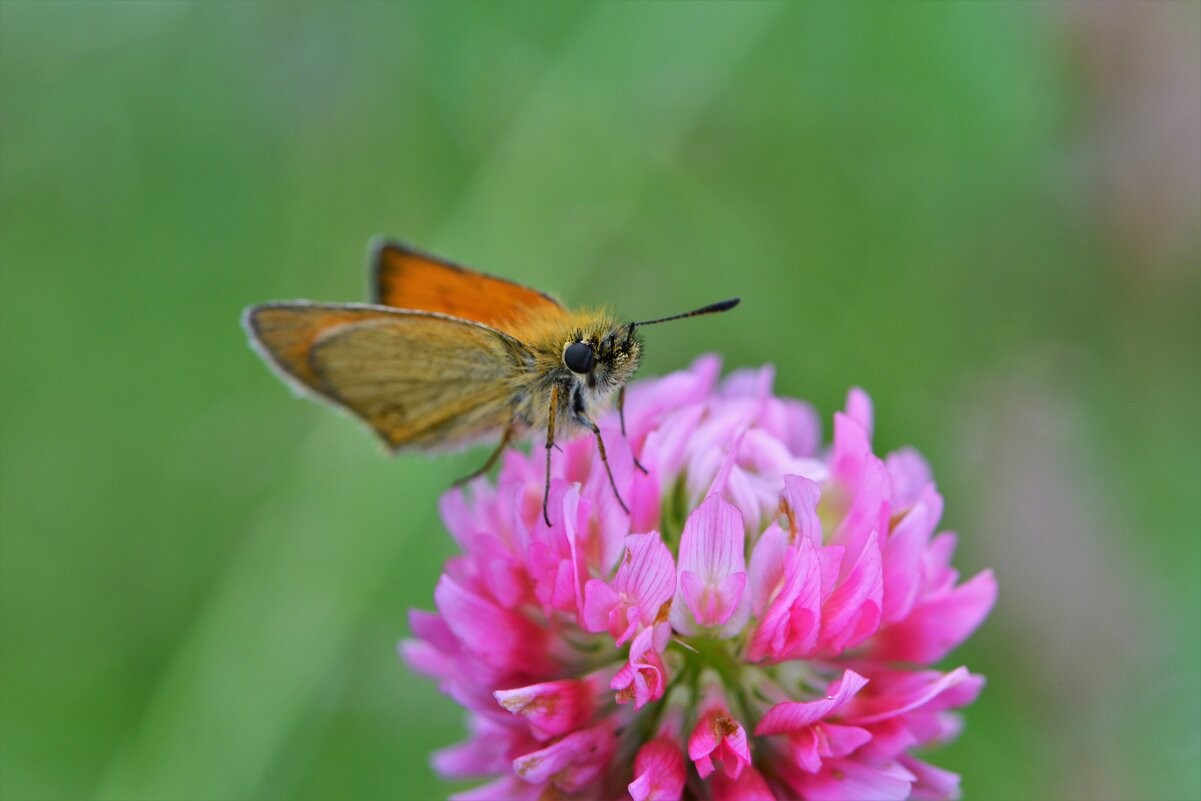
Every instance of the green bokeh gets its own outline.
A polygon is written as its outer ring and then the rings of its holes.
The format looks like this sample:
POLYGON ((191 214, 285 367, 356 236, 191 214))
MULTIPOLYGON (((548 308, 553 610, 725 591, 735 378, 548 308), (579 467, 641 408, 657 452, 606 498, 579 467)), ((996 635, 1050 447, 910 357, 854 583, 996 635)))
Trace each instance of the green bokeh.
MULTIPOLYGON (((962 737, 933 760, 963 774, 968 799, 1201 797, 1201 351, 1198 220, 1161 248, 1138 239, 1166 216, 1130 223, 1104 167, 1124 118, 1105 114, 1126 73, 1170 58, 1170 41, 1139 49, 1127 64, 1111 42, 1088 56, 1089 21, 1078 8, 1021 3, 608 4, 508 3, 0 3, 0 605, 0 798, 441 798, 448 790, 427 768, 428 752, 462 737, 461 713, 394 657, 409 607, 429 607, 440 564, 453 551, 437 520, 436 496, 481 455, 389 460, 353 422, 290 395, 249 351, 237 318, 246 304, 272 299, 364 300, 366 241, 385 233, 583 303, 609 302, 631 318, 664 315, 738 293, 745 304, 729 316, 649 332, 648 376, 684 366, 699 352, 721 351, 729 367, 775 363, 779 392, 812 399, 827 421, 852 384, 873 394, 882 449, 915 443, 934 463, 966 575, 993 563, 1002 589, 997 611, 973 642, 951 657, 990 678, 962 737), (1055 633, 1087 644, 1064 658, 1055 633)), ((1201 90, 1189 48, 1201 22, 1196 3, 1144 4, 1187 32, 1179 114, 1151 120, 1148 131, 1187 124, 1201 90)), ((1185 193, 1162 202, 1169 211, 1190 202, 1197 163, 1175 165, 1185 193)))

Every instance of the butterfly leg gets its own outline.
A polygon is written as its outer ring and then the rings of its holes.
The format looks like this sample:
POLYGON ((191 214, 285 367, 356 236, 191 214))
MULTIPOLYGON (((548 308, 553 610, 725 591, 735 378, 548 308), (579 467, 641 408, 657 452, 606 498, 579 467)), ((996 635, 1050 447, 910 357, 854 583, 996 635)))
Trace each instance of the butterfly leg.
POLYGON ((599 453, 615 496, 622 509, 629 515, 630 510, 622 499, 609 465, 600 429, 586 414, 582 404, 582 398, 578 394, 574 397, 572 410, 575 419, 580 425, 589 430, 595 435, 597 441, 599 453))
MULTIPOLYGON (((625 391, 626 387, 624 385, 618 390, 617 405, 622 436, 628 439, 624 417, 624 405, 625 391)), ((631 452, 634 464, 643 474, 647 474, 648 471, 633 453, 632 447, 631 452)))
POLYGON ((552 388, 549 412, 549 419, 546 443, 546 471, 542 511, 544 520, 547 526, 551 526, 548 512, 549 492, 551 477, 551 460, 552 450, 555 446, 554 442, 556 422, 556 414, 559 401, 559 387, 556 383, 552 388))
POLYGON ((488 472, 493 466, 499 458, 510 441, 514 431, 514 421, 511 420, 505 429, 499 444, 489 457, 483 466, 470 474, 459 479, 454 482, 454 486, 460 486, 488 472))

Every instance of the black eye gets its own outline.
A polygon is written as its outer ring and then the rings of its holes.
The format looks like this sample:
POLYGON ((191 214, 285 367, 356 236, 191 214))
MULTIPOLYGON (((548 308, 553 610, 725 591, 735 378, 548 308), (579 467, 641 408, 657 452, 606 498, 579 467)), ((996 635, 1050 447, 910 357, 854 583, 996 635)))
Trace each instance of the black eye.
POLYGON ((563 355, 563 360, 568 369, 577 374, 585 374, 591 371, 595 363, 593 351, 590 345, 580 342, 575 342, 566 348, 563 355))

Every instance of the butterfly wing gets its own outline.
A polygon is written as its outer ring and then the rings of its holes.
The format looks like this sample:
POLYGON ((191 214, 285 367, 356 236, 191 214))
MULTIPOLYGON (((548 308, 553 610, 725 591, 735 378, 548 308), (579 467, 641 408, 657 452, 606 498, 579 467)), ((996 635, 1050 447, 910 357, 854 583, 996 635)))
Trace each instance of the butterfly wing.
POLYGON ((299 303, 254 306, 246 315, 247 328, 261 353, 297 385, 345 408, 364 420, 392 449, 456 447, 494 433, 508 424, 513 414, 513 395, 532 359, 525 347, 508 335, 482 325, 442 315, 369 306, 299 303))
POLYGON ((340 326, 388 316, 389 311, 360 305, 322 304, 297 301, 264 304, 248 308, 243 318, 243 325, 260 355, 272 366, 289 385, 300 391, 309 391, 331 400, 309 362, 309 354, 318 338, 340 326))
POLYGON ((438 313, 476 322, 521 338, 523 332, 528 331, 531 323, 541 323, 566 316, 568 312, 558 301, 538 291, 456 265, 398 243, 385 241, 375 246, 372 258, 373 278, 372 282, 373 302, 392 307, 438 313))

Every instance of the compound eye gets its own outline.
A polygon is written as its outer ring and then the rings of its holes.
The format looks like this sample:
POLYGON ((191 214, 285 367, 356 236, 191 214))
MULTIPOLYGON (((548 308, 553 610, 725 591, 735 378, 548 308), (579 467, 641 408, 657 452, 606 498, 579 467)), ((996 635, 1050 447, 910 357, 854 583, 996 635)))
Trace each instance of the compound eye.
POLYGON ((593 369, 595 362, 594 354, 591 346, 582 342, 576 342, 569 345, 564 351, 563 360, 568 369, 577 374, 587 374, 593 369))

